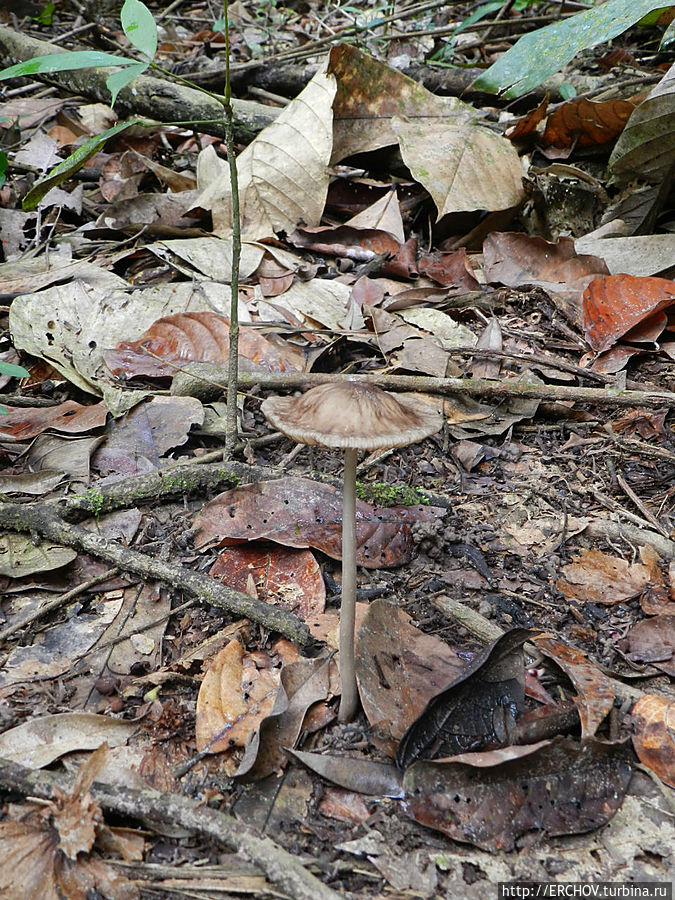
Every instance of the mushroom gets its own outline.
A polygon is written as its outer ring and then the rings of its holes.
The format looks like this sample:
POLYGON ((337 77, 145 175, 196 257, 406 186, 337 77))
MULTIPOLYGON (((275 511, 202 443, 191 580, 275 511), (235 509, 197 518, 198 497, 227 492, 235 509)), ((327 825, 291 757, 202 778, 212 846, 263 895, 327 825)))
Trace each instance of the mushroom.
POLYGON ((338 719, 343 723, 352 720, 358 706, 354 646, 356 586, 356 466, 358 449, 368 450, 404 446, 418 441, 438 431, 443 423, 443 416, 418 395, 394 395, 362 381, 347 380, 319 385, 296 397, 270 397, 261 404, 262 411, 272 426, 298 443, 344 449, 342 548, 342 595, 339 632, 339 668, 342 691, 338 719))

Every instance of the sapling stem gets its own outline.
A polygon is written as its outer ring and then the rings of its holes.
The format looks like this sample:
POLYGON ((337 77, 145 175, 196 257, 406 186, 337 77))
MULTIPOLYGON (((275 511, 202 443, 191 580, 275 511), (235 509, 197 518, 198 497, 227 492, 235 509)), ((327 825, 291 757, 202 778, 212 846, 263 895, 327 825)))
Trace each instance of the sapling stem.
POLYGON ((238 174, 234 143, 233 109, 231 103, 229 15, 229 1, 224 0, 224 13, 225 61, 226 74, 223 103, 224 109, 225 137, 231 185, 232 205, 232 249, 228 376, 225 448, 224 456, 229 457, 232 453, 238 436, 237 419, 238 344, 239 340, 238 302, 241 243, 241 227, 239 203, 238 174))
POLYGON ((342 558, 342 595, 339 628, 339 668, 341 684, 341 697, 338 718, 341 723, 349 722, 354 718, 358 704, 358 693, 355 672, 355 646, 356 564, 356 476, 357 450, 353 448, 346 448, 345 454, 343 485, 342 558))

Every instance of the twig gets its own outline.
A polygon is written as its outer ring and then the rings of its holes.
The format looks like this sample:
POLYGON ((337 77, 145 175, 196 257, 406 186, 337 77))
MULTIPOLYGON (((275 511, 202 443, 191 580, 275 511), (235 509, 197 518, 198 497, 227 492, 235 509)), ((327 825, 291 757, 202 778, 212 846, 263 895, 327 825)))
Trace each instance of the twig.
POLYGON ((354 381, 367 382, 392 391, 415 391, 439 394, 467 394, 474 397, 502 399, 506 398, 573 401, 619 407, 646 406, 650 407, 675 406, 675 393, 660 391, 618 390, 612 387, 598 388, 556 385, 545 385, 509 380, 492 381, 484 379, 442 378, 424 376, 372 375, 334 375, 319 373, 242 373, 239 377, 239 387, 250 387, 256 384, 267 389, 283 389, 292 390, 329 382, 354 381))
POLYGON ((66 546, 78 548, 144 578, 159 580, 177 587, 189 596, 223 609, 236 616, 249 618, 269 629, 280 633, 301 645, 309 645, 312 641, 309 629, 298 617, 278 607, 265 603, 233 589, 201 573, 189 571, 182 567, 151 558, 81 527, 65 522, 54 508, 45 503, 24 504, 0 503, 0 527, 38 535, 66 546))
POLYGON ((629 498, 640 511, 646 520, 665 538, 669 538, 669 534, 659 522, 654 515, 645 505, 633 490, 622 475, 618 473, 617 478, 618 483, 629 498))
MULTIPOLYGON (((249 826, 226 814, 176 794, 163 793, 149 788, 137 790, 121 785, 111 785, 94 782, 88 793, 105 810, 141 821, 151 828, 153 822, 170 822, 236 852, 260 868, 270 882, 276 885, 296 900, 338 900, 340 895, 324 884, 304 867, 299 860, 269 838, 259 835, 249 826)), ((44 800, 54 800, 57 790, 69 791, 72 779, 38 770, 32 770, 15 763, 0 759, 0 788, 44 800)))

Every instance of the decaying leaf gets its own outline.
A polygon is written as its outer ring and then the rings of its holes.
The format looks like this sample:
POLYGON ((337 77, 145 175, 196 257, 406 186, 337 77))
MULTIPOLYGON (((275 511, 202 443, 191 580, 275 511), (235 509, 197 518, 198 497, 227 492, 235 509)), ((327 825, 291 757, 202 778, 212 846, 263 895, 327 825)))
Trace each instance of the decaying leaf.
MULTIPOLYGON (((341 558, 342 501, 340 492, 328 485, 323 485, 308 479, 293 477, 243 486, 220 494, 202 508, 194 523, 197 547, 213 540, 227 544, 262 539, 297 548, 312 546, 337 559, 341 558)), ((356 500, 357 564, 370 568, 402 565, 411 558, 413 549, 411 527, 415 521, 433 521, 444 514, 444 510, 428 506, 376 508, 356 500)))
POLYGON ((396 764, 404 770, 419 759, 428 759, 434 756, 452 756, 459 753, 477 749, 489 743, 511 743, 509 736, 511 725, 522 712, 525 698, 523 645, 532 633, 525 629, 512 629, 477 655, 452 684, 434 696, 402 737, 396 752, 396 764))
POLYGON ((557 588, 569 599, 606 604, 614 604, 626 601, 640 594, 649 585, 651 572, 647 566, 639 563, 631 564, 620 558, 609 555, 597 550, 582 550, 575 560, 562 568, 563 577, 557 583, 557 588))
POLYGON ((233 589, 246 592, 252 579, 255 595, 266 602, 276 603, 304 619, 323 612, 325 607, 325 586, 319 565, 310 551, 285 548, 275 544, 254 543, 244 546, 230 547, 223 550, 209 572, 211 576, 220 579, 233 589))
POLYGON ((653 771, 667 784, 675 789, 675 703, 663 697, 646 693, 634 706, 631 713, 633 721, 633 745, 641 762, 653 771))
POLYGON ((610 681, 597 666, 593 665, 582 652, 548 636, 541 636, 535 639, 536 646, 546 655, 553 659, 566 673, 572 681, 578 693, 575 699, 578 708, 582 726, 582 738, 593 736, 613 705, 614 699, 614 691, 610 681))
POLYGON ((403 784, 405 795, 402 805, 407 814, 420 823, 443 832, 456 840, 467 842, 489 851, 512 851, 520 837, 532 831, 541 831, 550 836, 583 833, 604 825, 619 808, 631 777, 631 768, 626 744, 606 744, 592 740, 577 744, 566 738, 539 746, 529 755, 488 768, 479 768, 451 762, 417 762, 403 774, 403 784))
POLYGON ((414 627, 409 616, 392 604, 383 600, 376 600, 369 604, 367 613, 358 629, 356 640, 356 673, 361 701, 371 727, 371 735, 374 742, 391 756, 395 755, 397 743, 425 704, 444 687, 455 679, 466 665, 445 642, 414 627))
POLYGON ((273 667, 266 654, 262 660, 257 660, 255 655, 246 654, 238 641, 232 640, 213 659, 206 672, 197 698, 196 737, 197 749, 211 754, 227 752, 227 758, 222 762, 229 775, 237 771, 243 752, 259 729, 261 721, 273 710, 279 694, 280 673, 278 668, 273 667))

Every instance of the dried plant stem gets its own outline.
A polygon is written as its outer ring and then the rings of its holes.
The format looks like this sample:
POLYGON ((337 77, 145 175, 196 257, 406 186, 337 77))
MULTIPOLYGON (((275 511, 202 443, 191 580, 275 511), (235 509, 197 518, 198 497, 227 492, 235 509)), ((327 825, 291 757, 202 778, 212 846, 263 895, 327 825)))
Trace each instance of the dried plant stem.
POLYGON ((238 437, 237 420, 238 347, 239 337, 238 302, 239 284, 239 271, 241 248, 241 229, 237 164, 235 155, 233 113, 231 99, 229 17, 229 0, 224 0, 225 72, 224 106, 225 136, 231 185, 232 229, 231 297, 230 310, 228 376, 226 431, 224 456, 229 456, 233 451, 238 437))

